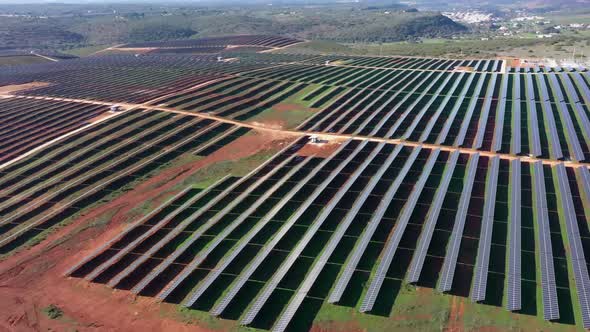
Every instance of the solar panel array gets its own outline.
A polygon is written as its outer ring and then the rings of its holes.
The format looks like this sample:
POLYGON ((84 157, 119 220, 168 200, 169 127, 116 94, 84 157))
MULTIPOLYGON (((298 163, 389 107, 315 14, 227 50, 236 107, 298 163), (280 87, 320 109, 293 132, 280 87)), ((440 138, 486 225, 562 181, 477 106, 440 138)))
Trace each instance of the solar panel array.
POLYGON ((588 272, 588 268, 585 257, 584 250, 581 240, 579 227, 577 219, 575 215, 575 208, 572 201, 571 189, 567 175, 565 165, 559 164, 554 168, 559 190, 559 197, 563 210, 563 214, 561 217, 564 221, 569 245, 570 261, 572 266, 576 289, 584 328, 590 328, 590 280, 588 272))
MULTIPOLYGON (((366 312, 371 310, 377 295, 392 261, 402 236, 403 232, 404 232, 408 222, 409 216, 406 210, 396 226, 392 237, 386 242, 382 258, 375 275, 372 280, 367 293, 360 308, 360 312, 366 312)), ((398 179, 405 176, 420 151, 419 149, 414 149, 404 167, 400 172, 398 179)), ((436 156, 434 157, 434 161, 439 152, 435 152, 436 156)))
MULTIPOLYGON (((562 159, 590 162, 590 111, 587 106, 589 101, 583 95, 588 89, 590 81, 584 78, 585 74, 565 72, 505 74, 501 73, 437 72, 433 71, 410 74, 406 72, 387 69, 388 72, 375 72, 363 75, 360 83, 351 84, 350 78, 360 77, 362 73, 344 72, 341 80, 335 84, 349 88, 326 104, 315 116, 298 127, 303 130, 392 138, 401 138, 425 143, 467 147, 483 151, 491 151, 517 155, 529 155, 545 159, 562 159)), ((324 83, 320 80, 307 80, 303 76, 293 81, 312 83, 324 83)), ((275 74, 272 79, 289 79, 289 73, 275 74)), ((257 71, 255 75, 260 78, 268 77, 262 72, 257 71)), ((310 69, 301 68, 300 73, 310 69)))
POLYGON ((436 195, 431 208, 428 212, 425 228, 421 234, 418 243, 418 247, 410 265, 407 280, 411 283, 418 283, 427 253, 436 225, 448 188, 450 182, 459 156, 459 151, 454 151, 446 165, 442 181, 437 190, 436 195))
POLYGON ((551 236, 548 213, 557 214, 566 222, 572 257, 567 259, 572 263, 583 318, 588 278, 584 255, 575 214, 555 211, 547 204, 546 181, 556 180, 561 205, 573 208, 573 199, 586 199, 583 183, 589 177, 588 168, 578 168, 571 174, 580 182, 572 182, 563 163, 552 166, 539 161, 533 163, 464 153, 354 140, 346 141, 327 158, 308 157, 297 155, 307 140, 299 140, 248 175, 237 180, 225 177, 205 191, 186 198, 173 209, 166 209, 166 205, 187 195, 188 190, 183 191, 105 246, 71 269, 69 274, 146 295, 154 296, 189 307, 199 307, 202 302, 212 302, 207 308, 213 316, 224 316, 236 306, 242 306, 240 324, 256 326, 269 311, 276 312, 270 328, 283 332, 300 316, 307 299, 318 297, 318 284, 329 266, 339 266, 332 278, 332 286, 321 295, 329 303, 340 304, 345 296, 357 286, 350 281, 370 253, 367 249, 370 242, 379 243, 380 259, 374 262, 366 291, 360 299, 358 311, 373 312, 381 297, 388 296, 382 284, 390 278, 400 250, 406 252, 408 234, 418 231, 411 249, 412 257, 404 277, 405 282, 422 284, 424 261, 435 259, 433 236, 440 243, 441 211, 448 217, 449 211, 454 211, 443 263, 438 275, 438 291, 451 292, 466 278, 464 273, 456 275, 466 255, 476 255, 462 245, 466 232, 478 235, 478 248, 472 278, 470 295, 473 301, 486 301, 490 288, 488 281, 497 223, 500 185, 508 174, 509 204, 506 287, 503 291, 507 310, 522 309, 520 254, 522 192, 521 181, 526 175, 520 170, 530 168, 535 221, 538 243, 544 318, 552 321, 560 318, 552 244, 558 239, 551 236), (334 256, 342 254, 344 240, 352 237, 356 243, 345 251, 346 259, 335 265, 334 256), (269 308, 277 305, 273 299, 280 294, 289 297, 279 312, 269 308), (268 267, 262 285, 252 294, 252 285, 268 267), (575 184, 584 197, 573 196, 569 184, 575 184), (432 201, 428 201, 428 211, 417 212, 428 197, 431 191, 432 201), (478 214, 482 226, 474 229, 473 214, 478 214), (458 195, 458 205, 449 205, 451 195, 458 195), (481 191, 481 211, 475 208, 481 191), (304 275, 292 279, 304 265, 304 275), (393 208, 397 200, 405 202, 400 208, 393 208), (328 230, 330 235, 322 240, 318 236, 328 230), (508 163, 510 174, 505 172, 502 163, 508 163), (543 172, 546 167, 555 171, 554 175, 543 172), (300 233, 298 225, 308 225, 300 233), (384 242, 373 242, 385 235, 384 242), (314 259, 307 262, 307 255, 313 255, 314 259), (278 255, 287 246, 288 252, 278 255), (352 235, 351 229, 361 227, 352 235), (169 210, 165 215, 156 211, 169 210), (427 217, 420 221, 422 213, 427 217))
POLYGON ((509 251, 507 281, 508 296, 506 306, 507 310, 514 311, 521 310, 522 306, 521 288, 521 280, 522 276, 521 269, 522 234, 521 227, 521 206, 522 202, 521 195, 521 165, 520 160, 516 159, 511 161, 510 173, 511 171, 510 190, 511 196, 509 218, 509 251))
MULTIPOLYGON (((469 295, 473 302, 489 302, 499 293, 506 310, 524 311, 531 293, 527 286, 539 283, 544 320, 559 320, 571 303, 557 295, 574 288, 583 326, 590 327, 590 282, 585 254, 590 214, 590 171, 584 163, 590 156, 590 81, 586 72, 517 69, 500 72, 500 61, 398 58, 298 56, 293 61, 289 55, 262 55, 258 64, 255 56, 245 57, 243 65, 233 63, 220 72, 206 66, 211 60, 188 61, 183 57, 164 57, 166 65, 180 61, 202 78, 209 74, 216 79, 199 90, 159 98, 156 102, 201 113, 231 103, 232 116, 265 108, 254 101, 267 91, 269 103, 277 92, 309 90, 305 93, 318 104, 318 113, 300 125, 302 131, 339 133, 351 135, 326 157, 301 152, 309 143, 309 137, 300 138, 242 178, 225 176, 201 192, 187 187, 71 268, 66 274, 199 310, 250 326, 282 331, 307 318, 309 300, 341 306, 352 297, 360 313, 378 312, 383 299, 391 297, 389 282, 436 288, 441 293, 469 295), (528 258, 533 253, 540 272, 531 275, 528 258), (365 136, 402 139, 398 142, 369 139, 365 136), (221 91, 225 94, 222 102, 213 91, 221 91), (459 66, 472 66, 475 70, 460 70, 459 66), (573 275, 573 283, 563 276, 573 275)), ((230 127, 195 148, 197 153, 213 147, 244 128, 230 127)), ((112 57, 97 67, 117 61, 135 69, 133 59, 112 57)), ((30 78, 39 73, 15 73, 30 78)), ((71 92, 50 90, 59 96, 71 92)), ((79 60, 79 71, 87 70, 79 60)))
POLYGON ((451 290, 455 273, 458 255, 465 225, 465 219, 466 219, 470 201, 478 163, 479 159, 479 154, 474 154, 470 156, 467 168, 467 173, 465 178, 457 212, 451 236, 448 246, 447 253, 445 257, 441 273, 441 280, 439 281, 438 290, 442 292, 447 292, 451 290))
POLYGON ((552 246, 547 203, 545 181, 543 166, 541 162, 535 162, 533 166, 534 182, 533 190, 535 209, 535 216, 537 220, 538 228, 538 236, 540 249, 539 252, 539 259, 541 266, 541 279, 543 291, 543 307, 545 320, 555 320, 560 318, 555 276, 554 259, 552 246))
POLYGON ((491 159, 490 170, 486 186, 486 190, 484 208, 480 238, 478 245, 478 249, 474 280, 472 285, 471 296, 472 301, 476 302, 485 300, 487 288, 487 277, 489 270, 489 265, 494 216, 494 211, 496 200, 498 179, 500 158, 496 156, 491 159))

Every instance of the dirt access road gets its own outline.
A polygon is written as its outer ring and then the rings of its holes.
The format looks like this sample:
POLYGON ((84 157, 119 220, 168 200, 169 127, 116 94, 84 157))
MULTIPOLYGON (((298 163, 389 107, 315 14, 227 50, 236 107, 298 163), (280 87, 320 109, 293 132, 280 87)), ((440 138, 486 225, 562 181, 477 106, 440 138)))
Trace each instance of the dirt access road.
MULTIPOLYGON (((296 137, 300 137, 306 135, 315 135, 322 139, 329 140, 344 141, 349 139, 364 140, 394 144, 401 144, 411 147, 418 147, 453 152, 457 150, 466 154, 477 154, 490 157, 497 156, 501 159, 511 160, 518 159, 524 162, 535 162, 540 161, 544 164, 553 166, 559 164, 563 164, 568 167, 588 167, 588 165, 574 161, 567 161, 549 160, 526 156, 518 156, 502 153, 486 151, 482 151, 470 148, 449 146, 444 145, 416 142, 393 138, 383 138, 366 136, 308 131, 292 130, 282 129, 275 126, 267 126, 261 123, 255 122, 239 121, 205 113, 190 112, 168 107, 150 105, 151 101, 144 104, 118 103, 112 103, 95 100, 82 99, 60 98, 41 96, 17 96, 20 98, 65 101, 103 105, 107 106, 118 105, 128 110, 141 108, 151 110, 156 110, 208 119, 253 129, 262 132, 271 132, 276 135, 290 135, 296 137)), ((0 97, 16 97, 8 94, 0 94, 0 97)), ((187 89, 192 91, 194 87, 187 89)))

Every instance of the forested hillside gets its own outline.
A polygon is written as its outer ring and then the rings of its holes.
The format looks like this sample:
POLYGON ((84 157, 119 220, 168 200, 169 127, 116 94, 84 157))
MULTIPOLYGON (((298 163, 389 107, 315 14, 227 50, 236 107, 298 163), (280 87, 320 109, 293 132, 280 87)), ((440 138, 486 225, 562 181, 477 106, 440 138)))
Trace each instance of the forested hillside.
POLYGON ((466 31, 465 27, 435 12, 422 12, 400 5, 373 5, 351 3, 314 6, 258 6, 234 7, 230 6, 208 7, 154 7, 146 5, 129 6, 97 5, 90 10, 61 5, 50 6, 43 12, 25 10, 26 7, 0 6, 0 14, 16 16, 10 18, 11 30, 24 31, 20 35, 9 31, 3 34, 0 30, 0 44, 12 47, 30 47, 31 42, 43 48, 50 48, 56 45, 65 47, 99 45, 108 45, 124 43, 243 34, 276 34, 302 39, 316 39, 343 42, 390 42, 435 37, 445 37, 466 31), (46 29, 48 23, 57 28, 46 29))

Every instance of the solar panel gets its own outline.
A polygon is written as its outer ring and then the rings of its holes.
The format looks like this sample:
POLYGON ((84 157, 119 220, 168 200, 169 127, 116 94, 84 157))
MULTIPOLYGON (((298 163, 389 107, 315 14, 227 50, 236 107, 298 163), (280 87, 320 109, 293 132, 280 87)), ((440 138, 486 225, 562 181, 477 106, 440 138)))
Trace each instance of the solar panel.
MULTIPOLYGON (((0 240, 0 249, 4 250, 6 249, 11 250, 10 247, 22 240, 25 240, 26 234, 32 230, 42 228, 44 224, 59 215, 65 210, 76 206, 76 204, 90 197, 111 184, 122 179, 130 176, 146 165, 169 153, 167 149, 149 156, 123 170, 107 180, 97 183, 84 192, 61 204, 57 208, 49 210, 39 218, 24 224, 20 223, 17 225, 22 226, 13 230, 0 240)), ((36 204, 29 204, 20 212, 11 214, 10 216, 4 216, 0 223, 3 226, 9 223, 13 223, 15 219, 20 218, 25 214, 30 212, 44 202, 51 201, 73 188, 80 185, 92 175, 88 174, 75 180, 69 181, 59 189, 45 196, 36 204)), ((192 140, 207 134, 210 131, 219 124, 214 124, 203 127, 174 145, 178 147, 186 144, 192 140)), ((104 165, 97 169, 93 169, 92 174, 97 174, 102 171, 106 171, 112 165, 104 165)), ((169 131, 167 134, 156 139, 152 144, 157 144, 173 133, 169 131)), ((187 128, 191 122, 188 122, 174 130, 179 131, 183 128, 187 128)), ((136 150, 136 152, 148 150, 147 145, 136 150)), ((197 123, 201 120, 193 120, 193 124, 197 123)))
MULTIPOLYGON (((89 262, 93 259, 112 246, 112 245, 120 240, 138 226, 144 223, 162 211, 166 207, 179 198, 183 195, 187 193, 191 188, 189 187, 167 200, 156 208, 125 229, 124 231, 120 233, 115 237, 105 243, 88 255, 82 260, 77 264, 73 266, 64 273, 65 276, 70 276, 74 272, 85 264, 89 262)), ((219 181, 218 183, 225 181, 229 176, 229 175, 219 181)))
MULTIPOLYGON (((559 83, 557 77, 558 74, 550 73, 549 76, 552 87, 552 90, 557 97, 557 102, 566 102, 566 100, 565 96, 562 91, 559 83)), ((559 74, 560 75, 565 75, 563 74, 559 74)))
POLYGON ((572 74, 575 79, 576 83, 576 85, 580 88, 582 92, 582 96, 586 99, 586 102, 590 102, 590 89, 583 78, 581 73, 577 72, 572 73, 572 74))
MULTIPOLYGON (((376 125, 369 135, 375 135, 396 112, 398 107, 395 107, 386 113, 376 125)), ((406 90, 408 86, 414 84, 421 75, 413 75, 414 77, 407 83, 403 87, 399 88, 399 91, 394 94, 388 101, 389 102, 384 103, 382 107, 389 105, 391 101, 393 101, 401 92, 406 90)), ((422 84, 429 75, 421 80, 417 85, 416 88, 422 84)), ((373 113, 376 115, 378 112, 373 113)))
MULTIPOLYGON (((359 100, 353 105, 349 107, 346 103, 338 107, 338 112, 342 113, 335 119, 331 119, 331 117, 326 117, 321 122, 330 119, 331 123, 323 131, 329 131, 341 121, 353 112, 357 114, 351 119, 350 119, 349 123, 353 122, 356 118, 362 114, 378 101, 391 90, 391 86, 387 91, 382 91, 383 87, 389 82, 387 81, 374 88, 376 89, 362 89, 361 92, 368 91, 370 92, 368 94, 359 100), (357 111, 358 107, 364 103, 369 99, 373 100, 360 111, 357 111), (343 113, 339 110, 343 108, 347 109, 343 113)), ((354 98, 350 99, 354 101, 354 98)), ((317 125, 313 127, 314 129, 317 125)), ((347 127, 346 125, 343 129, 347 127)))
POLYGON ((471 290, 471 300, 474 302, 485 300, 491 245, 491 239, 493 227, 497 188, 500 158, 495 156, 490 159, 489 173, 486 183, 486 191, 484 201, 484 208, 478 248, 477 259, 475 267, 475 274, 471 290))
POLYGON ((498 106, 496 117, 495 127, 495 132, 493 138, 493 151, 496 152, 502 150, 502 143, 503 133, 504 119, 507 99, 508 75, 504 74, 502 78, 502 83, 500 93, 498 100, 498 106))
POLYGON ((552 91, 557 97, 558 101, 556 105, 561 118, 562 122, 565 126, 567 132, 566 137, 569 147, 569 151, 572 156, 574 160, 580 161, 585 159, 585 157, 579 142, 576 131, 575 129, 566 104, 565 103, 566 100, 558 81, 555 73, 551 73, 549 77, 552 85, 553 86, 552 91))
MULTIPOLYGON (((395 93, 388 99, 379 107, 368 116, 359 126, 354 132, 354 134, 359 134, 366 126, 369 123, 396 98, 401 92, 401 90, 395 93)), ((394 84, 395 85, 390 85, 387 90, 387 92, 394 91, 396 85, 394 84)), ((394 77, 396 80, 399 75, 399 74, 394 77)), ((369 135, 374 135, 374 133, 370 133, 369 135)), ((387 82, 388 85, 391 81, 391 80, 387 82)), ((404 71, 400 71, 401 74, 404 71)))
POLYGON ((562 209, 560 213, 565 223, 569 247, 569 254, 573 269, 574 278, 583 322, 583 327, 586 329, 590 328, 590 280, 579 229, 575 213, 575 209, 573 201, 565 167, 563 162, 555 166, 559 189, 559 198, 561 203, 562 209))
POLYGON ((454 65, 454 61, 447 61, 442 63, 444 64, 442 65, 441 66, 440 70, 452 70, 452 68, 454 65), (445 68, 442 68, 443 67, 445 68))
POLYGON ((563 155, 559 140, 554 116, 551 104, 549 101, 549 96, 547 87, 544 79, 539 77, 538 81, 541 88, 541 96, 540 96, 543 101, 543 115, 546 120, 548 124, 548 135, 550 140, 551 156, 554 159, 559 159, 563 158, 563 155))
POLYGON ((520 154, 522 150, 521 149, 521 107, 520 98, 521 94, 520 90, 520 74, 515 75, 511 75, 513 80, 513 87, 514 87, 512 103, 512 131, 511 154, 520 154))
MULTIPOLYGON (((344 112, 335 120, 333 120, 331 125, 327 127, 325 131, 327 131, 331 129, 339 123, 339 122, 347 117, 350 118, 347 122, 338 132, 343 132, 351 126, 354 122, 368 111, 374 105, 390 92, 394 88, 391 86, 384 91, 379 91, 391 81, 388 80, 377 87, 373 92, 378 91, 382 92, 376 97, 373 97, 372 96, 372 92, 362 99, 352 107, 348 107, 349 109, 348 111, 344 112), (363 107, 362 111, 355 111, 352 117, 348 116, 354 110, 356 110, 358 106, 365 102, 365 101, 371 97, 373 99, 370 103, 363 107)), ((358 127, 361 129, 365 127, 362 125, 358 127)))
POLYGON ((350 176, 335 195, 323 209, 321 213, 308 228, 303 237, 291 251, 288 256, 283 262, 279 268, 265 285, 245 314, 239 322, 243 325, 247 325, 251 323, 260 311, 265 303, 300 255, 322 225, 325 220, 354 183, 383 147, 386 143, 380 143, 354 172, 350 176))
POLYGON ((511 161, 510 199, 509 224, 509 243, 508 247, 509 253, 507 279, 507 297, 506 308, 511 311, 516 311, 522 309, 521 288, 521 164, 519 159, 515 159, 511 161))
MULTIPOLYGON (((560 102, 558 106, 559 113, 563 123, 565 124, 566 130, 566 139, 569 144, 569 151, 573 159, 577 161, 581 161, 585 160, 585 156, 578 139, 577 133, 572 120, 569 113, 567 106, 564 102, 560 102)), ((585 126, 583 130, 585 130, 590 134, 590 123, 584 113, 583 110, 579 104, 576 104, 577 108, 581 115, 586 121, 585 126)), ((586 137, 587 141, 590 137, 586 137)))
POLYGON ((471 155, 467 167, 467 171, 458 207, 453 229, 441 273, 441 279, 437 287, 440 292, 446 292, 451 290, 459 251, 470 200, 479 158, 479 153, 471 155))
MULTIPOLYGON (((367 86, 372 87, 376 84, 380 84, 382 82, 390 82, 396 78, 400 76, 401 72, 397 72, 393 70, 379 78, 377 78, 380 74, 384 72, 382 69, 376 69, 371 75, 360 81, 353 86, 358 88, 363 86, 367 86)), ((339 84, 346 84, 345 78, 343 81, 339 82, 339 84)))
POLYGON ((527 101, 529 102, 533 102, 536 100, 535 95, 535 91, 533 81, 533 74, 529 73, 525 73, 526 85, 526 91, 527 101))
MULTIPOLYGON (((385 245, 380 263, 374 276, 370 283, 369 288, 360 307, 360 312, 366 312, 371 311, 396 252, 402 237, 409 222, 422 190, 438 157, 440 150, 433 150, 425 166, 421 175, 405 205, 397 222, 392 235, 385 245)), ((415 159, 419 153, 415 153, 406 164, 405 167, 414 162, 415 159)))
MULTIPOLYGON (((583 137, 585 140, 587 145, 590 145, 590 121, 582 105, 584 101, 579 99, 570 74, 563 73, 561 76, 562 81, 566 83, 565 84, 569 93, 568 95, 574 100, 574 103, 569 105, 576 109, 574 113, 583 132, 583 137)), ((587 87, 586 89, 581 91, 590 93, 590 91, 587 87)), ((590 95, 587 96, 590 97, 590 95)))
POLYGON ((450 114, 445 123, 436 141, 435 140, 435 144, 441 144, 445 141, 453 123, 456 116, 466 96, 466 93, 469 89, 476 74, 470 74, 468 79, 464 87, 456 101, 454 106, 450 112, 450 114))
POLYGON ((443 60, 441 60, 437 58, 432 58, 432 59, 428 61, 423 65, 422 64, 421 69, 426 69, 435 70, 439 68, 442 61, 443 60))
POLYGON ((465 137, 470 124, 472 116, 476 106, 479 99, 478 97, 480 94, 484 83, 487 76, 487 74, 481 74, 474 91, 472 95, 470 96, 471 98, 466 114, 463 116, 463 120, 458 134, 454 143, 454 146, 463 146, 465 137))
POLYGON ((345 268, 338 280, 336 285, 330 295, 328 302, 334 303, 339 301, 355 269, 380 222, 389 205, 396 193, 410 168, 411 163, 406 163, 384 195, 374 214, 371 218, 358 242, 358 244, 345 265, 345 268))
POLYGON ((437 121, 439 116, 445 109, 448 103, 453 96, 463 78, 463 77, 467 73, 461 72, 459 78, 457 78, 453 85, 444 98, 439 107, 430 119, 423 132, 419 140, 421 143, 427 140, 429 135, 437 121))
POLYGON ((448 161, 447 161, 443 177, 436 193, 418 241, 418 245, 414 253, 406 280, 410 283, 414 283, 418 282, 425 259, 441 208, 449 186, 460 152, 456 150, 451 153, 448 161))
MULTIPOLYGON (((411 104, 407 107, 403 113, 398 117, 396 121, 388 131, 384 137, 392 137, 402 123, 407 117, 410 113, 415 112, 414 108, 422 99, 426 97, 426 93, 445 75, 438 73, 436 79, 433 79, 429 85, 421 92, 419 97, 411 104)), ((411 91, 398 103, 393 107, 396 109, 400 107, 411 97, 413 97, 414 93, 420 88, 421 84, 419 84, 411 91)))
POLYGON ((498 60, 498 63, 496 69, 497 72, 503 72, 505 71, 506 61, 502 60, 498 60))
POLYGON ((283 208, 303 187, 337 155, 343 150, 346 144, 342 144, 339 148, 315 167, 287 193, 283 197, 240 241, 235 248, 218 263, 198 286, 196 290, 188 296, 188 300, 183 304, 188 307, 193 305, 225 270, 250 242, 283 208))
MULTIPOLYGON (((413 89, 399 102, 392 108, 387 112, 395 112, 412 94, 416 92, 418 88, 432 76, 436 72, 432 72, 427 75, 419 81, 413 89)), ((372 120, 376 115, 388 106, 393 99, 399 95, 399 92, 392 97, 391 97, 377 109, 378 110, 374 112, 366 119, 370 121, 369 118, 372 120)), ((368 122, 365 120, 362 126, 358 128, 361 130, 365 127, 368 122)), ((394 86, 390 86, 386 93, 388 93, 395 88, 394 86)), ((374 102, 367 106, 367 109, 371 107, 374 103, 379 100, 375 100, 374 102)), ((407 85, 403 87, 405 88, 407 85)), ((414 80, 411 81, 414 82, 414 80)))
POLYGON ((305 211, 319 196, 327 187, 356 156, 366 145, 369 141, 362 141, 352 153, 340 164, 329 175, 300 206, 269 242, 262 249, 249 264, 248 266, 237 278, 223 298, 211 309, 210 313, 216 316, 220 315, 227 307, 243 286, 249 279, 256 270, 282 238, 291 228, 305 211))
POLYGON ((322 123, 328 119, 329 119, 335 114, 336 114, 345 107, 348 106, 349 101, 354 100, 368 90, 367 88, 364 88, 357 91, 354 95, 336 107, 323 118, 315 123, 314 125, 310 127, 310 131, 316 130, 320 127, 322 123))
POLYGON ((532 74, 528 73, 527 72, 526 76, 526 94, 528 97, 527 105, 529 108, 528 112, 530 120, 528 124, 530 131, 531 138, 530 151, 533 156, 537 157, 541 155, 542 151, 540 143, 540 135, 539 131, 538 122, 537 109, 535 99, 535 92, 533 82, 532 74))
POLYGON ((541 89, 540 96, 539 96, 541 101, 545 102, 546 101, 550 101, 550 97, 546 83, 545 78, 544 80, 544 75, 537 75, 538 82, 541 89))
POLYGON ((196 269, 216 247, 226 239, 237 228, 253 213, 290 179, 304 166, 312 159, 308 157, 292 168, 278 181, 237 217, 215 237, 213 241, 209 242, 205 248, 194 257, 194 258, 183 270, 157 297, 163 300, 165 299, 196 269))
POLYGON ((425 60, 420 60, 410 67, 408 68, 415 69, 431 69, 432 64, 437 61, 435 60, 437 59, 423 59, 425 60))
MULTIPOLYGON (((126 255, 133 251, 138 245, 164 227, 177 215, 186 208, 196 201, 200 199, 209 192, 212 187, 209 187, 209 190, 206 190, 196 195, 167 215, 155 224, 149 228, 150 229, 130 243, 125 247, 117 252, 114 256, 102 264, 92 273, 86 276, 86 280, 92 280, 109 267, 117 262, 126 255)), ((132 264, 128 266, 108 283, 108 286, 114 286, 127 274, 134 270, 133 266, 140 265, 140 259, 136 259, 132 264)), ((142 262, 148 258, 145 258, 142 262)))
POLYGON ((482 112, 478 124, 478 130, 475 138, 474 143, 472 148, 477 149, 482 149, 483 140, 485 135, 485 130, 488 123, 489 119, 488 119, 492 101, 493 101, 493 93, 497 80, 498 74, 494 73, 493 72, 490 82, 488 86, 488 90, 486 94, 484 103, 482 107, 482 112))
POLYGON ((195 156, 210 148, 216 145, 224 140, 228 137, 233 135, 240 130, 244 128, 242 127, 238 126, 234 126, 220 135, 200 146, 194 151, 192 152, 195 156))
MULTIPOLYGON (((391 153, 388 157, 382 164, 377 172, 373 175, 352 206, 348 211, 345 218, 340 223, 327 244, 324 248, 319 258, 317 258, 313 267, 306 275, 306 277, 285 310, 282 313, 277 322, 273 327, 272 331, 284 331, 325 266, 356 216, 367 199, 397 156, 397 153, 391 153)), ((407 167, 409 169, 422 149, 419 147, 414 149, 412 153, 408 158, 405 165, 411 165, 407 167)))
POLYGON ((410 126, 406 130, 404 134, 402 135, 402 139, 407 139, 411 135, 422 119, 424 115, 432 105, 442 91, 447 85, 453 76, 452 74, 447 74, 445 79, 438 89, 437 89, 435 93, 431 95, 429 100, 421 109, 410 126))
POLYGON ((378 84, 386 79, 389 75, 384 75, 380 79, 374 80, 375 76, 383 71, 376 69, 372 69, 367 72, 355 78, 351 81, 347 76, 335 82, 333 85, 349 85, 353 87, 359 87, 363 82, 371 81, 378 84))
MULTIPOLYGON (((293 159, 296 155, 292 155, 263 176, 246 189, 237 197, 233 200, 223 209, 217 213, 205 223, 192 233, 190 237, 170 255, 164 260, 137 284, 130 290, 134 293, 139 293, 152 281, 169 266, 180 256, 211 227, 221 220, 222 216, 239 204, 243 200, 253 191, 293 159)), ((214 205, 223 199, 230 192, 243 182, 238 181, 208 203, 199 209, 174 229, 180 232, 183 230, 191 223, 201 216, 214 205)), ((255 172, 251 172, 250 175, 254 174, 259 168, 255 172)), ((244 178, 244 180, 250 176, 244 178)))
POLYGON ((549 219, 546 194, 545 181, 542 161, 533 163, 533 188, 532 193, 535 204, 533 206, 535 210, 534 213, 537 223, 539 243, 539 258, 541 269, 541 279, 543 294, 543 302, 544 320, 550 320, 560 319, 556 285, 553 253, 551 239, 551 232, 549 224, 549 219))
POLYGON ((583 193, 585 197, 586 204, 590 204, 590 170, 586 167, 580 167, 576 169, 577 175, 578 173, 579 181, 580 193, 583 193))

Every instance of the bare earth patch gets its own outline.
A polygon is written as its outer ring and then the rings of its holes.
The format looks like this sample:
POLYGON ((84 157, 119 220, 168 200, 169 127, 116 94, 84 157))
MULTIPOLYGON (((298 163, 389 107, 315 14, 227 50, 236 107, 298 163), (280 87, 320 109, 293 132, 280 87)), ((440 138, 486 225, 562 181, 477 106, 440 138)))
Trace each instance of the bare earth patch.
POLYGON ((315 325, 311 327, 310 332, 364 332, 367 330, 362 328, 354 321, 338 322, 340 321, 331 321, 327 322, 323 322, 319 324, 315 325))
POLYGON ((344 140, 331 140, 327 142, 315 144, 311 143, 305 145, 302 149, 298 151, 298 154, 304 156, 310 156, 314 155, 318 157, 324 158, 328 157, 339 148, 343 141, 344 140))
POLYGON ((461 72, 471 72, 475 71, 475 68, 466 66, 459 66, 455 68, 454 71, 461 72))
POLYGON ((285 122, 281 120, 274 120, 268 119, 270 120, 266 120, 263 122, 255 121, 251 122, 252 125, 266 128, 277 129, 284 129, 285 127, 285 122))
POLYGON ((445 331, 452 332, 459 332, 464 330, 463 323, 463 318, 465 306, 464 303, 464 299, 459 297, 453 296, 451 301, 451 305, 449 318, 447 326, 445 331))
POLYGON ((281 112, 291 111, 295 110, 299 110, 303 107, 302 106, 295 104, 284 103, 280 103, 272 107, 274 109, 281 112))
POLYGON ((315 108, 309 108, 301 105, 289 103, 280 103, 273 106, 271 111, 267 111, 248 122, 254 125, 268 128, 277 129, 295 128, 298 125, 306 118, 312 115, 319 110, 315 108))

